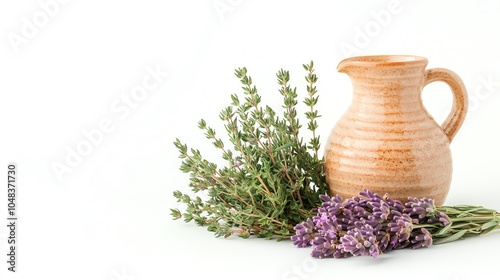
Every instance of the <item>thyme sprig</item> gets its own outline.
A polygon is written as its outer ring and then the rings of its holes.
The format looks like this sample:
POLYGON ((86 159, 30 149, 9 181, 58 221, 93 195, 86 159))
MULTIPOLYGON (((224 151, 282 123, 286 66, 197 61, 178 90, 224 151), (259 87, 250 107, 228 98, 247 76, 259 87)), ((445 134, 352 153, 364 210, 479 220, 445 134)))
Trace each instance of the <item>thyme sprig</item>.
POLYGON ((190 187, 193 192, 205 192, 209 198, 203 201, 199 196, 194 198, 177 190, 174 194, 178 201, 186 204, 186 210, 171 209, 171 214, 175 220, 183 218, 185 222, 194 221, 197 225, 205 226, 217 236, 227 237, 233 234, 246 238, 252 235, 267 238, 288 238, 293 235, 293 226, 312 215, 312 209, 321 203, 319 194, 325 194, 327 188, 323 171, 323 158, 319 158, 320 139, 316 132, 318 125, 316 119, 320 117, 315 107, 318 101, 317 90, 315 84, 318 79, 313 69, 314 65, 312 61, 302 66, 306 69, 307 95, 303 102, 309 109, 305 114, 308 121, 307 129, 311 132, 309 143, 305 143, 300 133, 302 127, 297 112, 298 96, 297 89, 290 86, 290 72, 282 69, 276 74, 283 101, 281 118, 276 109, 263 104, 256 87, 244 67, 235 70, 235 74, 242 84, 243 96, 231 94, 231 104, 220 112, 219 117, 224 123, 225 129, 232 148, 227 148, 223 141, 217 137, 215 130, 207 125, 203 119, 199 121, 198 126, 215 147, 222 152, 222 158, 228 163, 222 168, 204 158, 199 150, 188 147, 177 138, 174 143, 180 154, 182 161, 180 168, 183 172, 190 174, 190 187))

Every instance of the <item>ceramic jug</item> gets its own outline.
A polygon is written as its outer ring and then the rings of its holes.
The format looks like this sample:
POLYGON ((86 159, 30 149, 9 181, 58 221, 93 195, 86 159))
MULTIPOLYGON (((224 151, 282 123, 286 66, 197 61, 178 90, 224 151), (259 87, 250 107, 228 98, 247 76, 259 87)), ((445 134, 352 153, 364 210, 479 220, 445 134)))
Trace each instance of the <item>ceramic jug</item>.
POLYGON ((331 195, 338 194, 345 198, 355 196, 365 188, 382 195, 387 194, 393 198, 406 201, 408 197, 427 197, 435 200, 436 205, 443 205, 450 187, 452 172, 452 161, 449 145, 462 124, 466 115, 468 105, 466 89, 458 75, 447 69, 442 68, 426 69, 428 61, 425 57, 398 55, 366 56, 348 58, 339 63, 337 70, 350 76, 354 91, 351 105, 331 131, 325 147, 325 174, 331 195), (453 93, 453 103, 451 112, 442 125, 438 125, 422 104, 421 93, 424 86, 435 81, 447 82, 453 93))

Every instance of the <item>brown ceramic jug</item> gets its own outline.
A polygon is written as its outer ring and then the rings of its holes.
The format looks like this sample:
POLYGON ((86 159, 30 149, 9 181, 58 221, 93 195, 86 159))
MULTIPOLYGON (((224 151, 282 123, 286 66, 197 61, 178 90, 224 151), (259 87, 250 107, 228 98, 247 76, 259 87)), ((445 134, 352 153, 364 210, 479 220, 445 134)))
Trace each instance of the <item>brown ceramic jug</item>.
POLYGON ((332 130, 325 146, 325 172, 331 195, 338 194, 345 198, 358 195, 361 190, 365 188, 382 195, 387 194, 396 199, 407 201, 408 196, 433 198, 437 206, 443 204, 450 187, 452 172, 452 161, 449 145, 466 117, 468 103, 465 86, 459 77, 452 71, 440 68, 426 70, 428 59, 416 56, 389 55, 387 56, 364 56, 345 59, 338 66, 338 71, 349 75, 353 85, 354 93, 351 105, 332 130), (438 125, 424 107, 421 98, 421 92, 424 86, 435 81, 442 81, 449 85, 453 93, 453 102, 452 111, 442 125, 438 125))

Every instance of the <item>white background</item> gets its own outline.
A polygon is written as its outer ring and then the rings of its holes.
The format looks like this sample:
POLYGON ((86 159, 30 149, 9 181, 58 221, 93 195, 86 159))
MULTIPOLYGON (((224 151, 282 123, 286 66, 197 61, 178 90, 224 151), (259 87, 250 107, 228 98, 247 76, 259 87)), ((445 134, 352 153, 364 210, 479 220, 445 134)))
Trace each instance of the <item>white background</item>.
MULTIPOLYGON (((451 145, 454 162, 453 183, 446 204, 478 204, 500 210, 500 135, 499 131, 500 109, 500 5, 498 1, 381 1, 256 1, 234 0, 162 1, 145 0, 85 1, 71 0, 42 8, 49 0, 31 1, 1 1, 0 8, 0 81, 1 162, 5 171, 8 162, 15 161, 19 166, 18 212, 19 220, 18 273, 7 272, 6 226, 0 226, 0 279, 99 279, 114 280, 177 279, 181 277, 219 279, 322 279, 352 277, 455 280, 497 274, 500 233, 420 250, 401 250, 372 259, 368 257, 319 261, 309 257, 310 249, 295 249, 291 243, 239 238, 217 239, 203 228, 170 219, 169 208, 181 207, 170 194, 177 189, 188 191, 188 176, 179 171, 180 160, 172 143, 177 136, 191 146, 201 149, 207 157, 218 161, 219 156, 196 127, 202 117, 223 136, 223 129, 218 118, 218 111, 230 103, 230 93, 240 92, 240 84, 233 74, 234 68, 246 66, 265 102, 280 107, 275 74, 281 68, 289 69, 302 97, 305 92, 302 64, 315 60, 320 98, 320 136, 325 140, 332 126, 349 105, 352 90, 348 76, 336 72, 337 63, 348 56, 371 54, 412 54, 428 57, 430 67, 447 67, 461 76, 469 91, 470 107, 466 121, 451 145), (84 157, 68 166, 67 157, 86 141, 84 131, 96 131, 104 120, 111 127, 84 157), (168 77, 159 76, 154 88, 130 105, 123 103, 150 75, 147 69, 168 73, 168 77), (64 164, 67 168, 62 175, 53 168, 64 164)), ((440 123, 451 107, 451 93, 446 85, 437 83, 426 87, 422 97, 428 109, 440 123)), ((2 217, 6 217, 6 192, 4 188, 0 203, 2 217)))

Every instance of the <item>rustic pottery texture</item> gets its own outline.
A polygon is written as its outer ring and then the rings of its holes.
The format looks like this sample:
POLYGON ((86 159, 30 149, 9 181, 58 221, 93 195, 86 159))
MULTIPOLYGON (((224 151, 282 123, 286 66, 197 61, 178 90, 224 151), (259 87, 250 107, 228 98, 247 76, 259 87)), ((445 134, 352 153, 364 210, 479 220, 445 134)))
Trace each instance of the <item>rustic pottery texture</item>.
POLYGON ((352 81, 354 92, 352 104, 332 130, 325 147, 325 172, 331 195, 339 194, 343 197, 354 197, 365 188, 381 194, 387 193, 393 198, 406 201, 408 196, 427 197, 435 199, 437 205, 443 205, 450 187, 452 171, 452 161, 449 145, 463 122, 467 112, 467 95, 465 87, 460 78, 452 71, 440 68, 425 70, 428 60, 422 56, 364 56, 345 59, 338 66, 338 71, 349 75, 352 81), (421 92, 424 86, 435 81, 442 81, 449 85, 453 93, 453 104, 451 112, 443 124, 439 126, 425 109, 421 99, 421 92))

